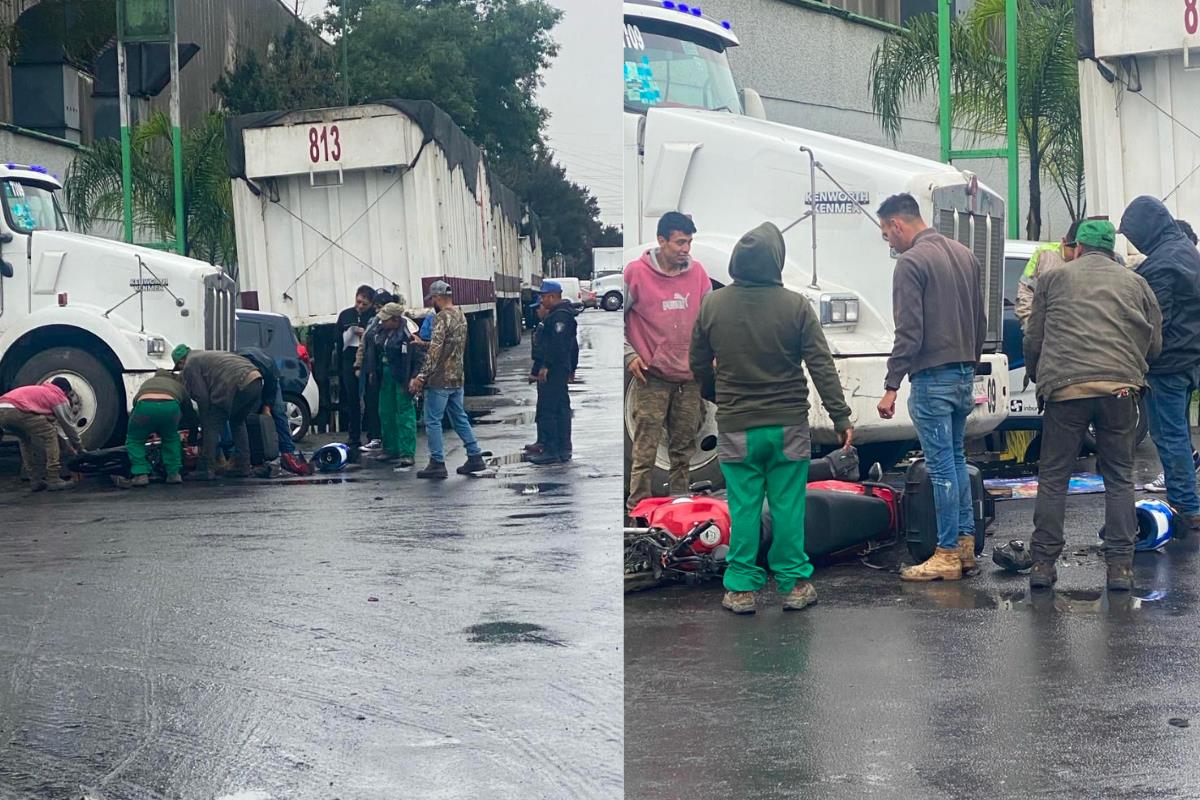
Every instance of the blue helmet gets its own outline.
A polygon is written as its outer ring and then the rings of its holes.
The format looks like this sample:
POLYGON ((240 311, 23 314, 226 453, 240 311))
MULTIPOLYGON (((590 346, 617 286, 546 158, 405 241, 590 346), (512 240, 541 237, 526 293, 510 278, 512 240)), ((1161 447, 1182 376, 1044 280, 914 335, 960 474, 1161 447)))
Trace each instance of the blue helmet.
MULTIPOLYGON (((1176 522, 1176 512, 1168 503, 1157 499, 1142 499, 1135 503, 1137 529, 1134 549, 1138 552, 1161 550, 1172 538, 1176 522)), ((1101 539, 1105 538, 1105 529, 1102 527, 1099 533, 1101 539)))
POLYGON ((1138 528, 1134 551, 1159 550, 1172 538, 1176 520, 1176 513, 1170 505, 1160 499, 1144 499, 1136 502, 1135 506, 1138 528))
POLYGON ((321 447, 313 453, 312 461, 321 472, 335 472, 344 469, 349 462, 350 453, 348 445, 341 443, 333 443, 321 447))

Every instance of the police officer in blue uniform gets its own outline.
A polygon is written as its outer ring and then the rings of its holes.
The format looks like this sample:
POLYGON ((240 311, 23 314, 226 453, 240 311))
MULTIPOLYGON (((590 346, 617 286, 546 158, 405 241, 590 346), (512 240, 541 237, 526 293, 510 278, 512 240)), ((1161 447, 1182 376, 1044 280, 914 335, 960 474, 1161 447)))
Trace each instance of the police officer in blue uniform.
POLYGON ((547 312, 537 341, 541 363, 537 376, 538 384, 537 412, 542 424, 543 451, 528 458, 531 463, 542 465, 565 463, 572 458, 571 429, 571 411, 568 385, 576 370, 578 362, 578 346, 575 314, 570 303, 563 300, 561 284, 547 280, 541 286, 541 303, 547 312))

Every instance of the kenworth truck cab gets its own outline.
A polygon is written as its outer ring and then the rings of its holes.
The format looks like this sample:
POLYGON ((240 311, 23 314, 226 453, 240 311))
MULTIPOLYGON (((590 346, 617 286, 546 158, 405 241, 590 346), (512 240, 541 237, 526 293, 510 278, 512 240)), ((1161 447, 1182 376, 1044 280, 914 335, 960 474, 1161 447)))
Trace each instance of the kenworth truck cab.
MULTIPOLYGON (((976 409, 968 421, 968 437, 984 436, 1003 422, 1008 410, 1008 367, 1002 352, 1004 201, 970 174, 949 165, 831 135, 766 121, 760 97, 750 89, 739 95, 725 53, 739 43, 731 23, 706 17, 699 8, 667 0, 624 0, 624 114, 625 229, 627 262, 654 246, 659 216, 675 209, 691 215, 698 229, 691 251, 717 285, 729 284, 728 266, 732 249, 742 234, 767 220, 780 226, 787 246, 784 285, 808 298, 820 316, 853 416, 856 443, 864 460, 895 461, 918 438, 906 407, 908 382, 901 389, 894 419, 882 420, 877 413, 894 335, 891 295, 894 260, 873 216, 882 199, 906 191, 917 199, 927 223, 971 248, 979 260, 988 324, 985 351, 976 382, 976 409)), ((698 434, 699 446, 693 465, 693 480, 717 478, 713 407, 698 434)), ((833 423, 814 397, 809 420, 817 449, 837 444, 833 423)), ((664 436, 658 467, 668 467, 664 436)), ((632 429, 627 405, 626 437, 632 429)))
POLYGON ((138 386, 158 368, 171 366, 170 351, 180 342, 204 349, 233 349, 234 283, 220 268, 179 255, 71 232, 56 196, 62 187, 60 180, 43 167, 0 163, 0 326, 0 391, 61 376, 68 377, 80 397, 80 431, 85 447, 99 447, 124 434, 123 420, 138 386))

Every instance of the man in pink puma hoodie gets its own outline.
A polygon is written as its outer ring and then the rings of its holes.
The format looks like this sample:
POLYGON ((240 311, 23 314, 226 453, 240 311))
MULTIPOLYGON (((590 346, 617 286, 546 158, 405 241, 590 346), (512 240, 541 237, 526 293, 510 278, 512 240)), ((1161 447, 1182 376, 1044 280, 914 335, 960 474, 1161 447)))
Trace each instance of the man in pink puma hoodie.
POLYGON ((652 495, 652 473, 664 426, 667 432, 670 462, 669 491, 672 496, 686 494, 689 484, 689 465, 696 448, 696 436, 703 418, 703 407, 698 386, 689 367, 688 356, 691 333, 700 309, 700 299, 712 289, 710 280, 700 263, 691 259, 690 248, 696 228, 691 219, 680 212, 668 212, 658 221, 656 247, 625 267, 625 364, 633 379, 629 402, 634 425, 627 508, 631 509, 640 501, 652 495))

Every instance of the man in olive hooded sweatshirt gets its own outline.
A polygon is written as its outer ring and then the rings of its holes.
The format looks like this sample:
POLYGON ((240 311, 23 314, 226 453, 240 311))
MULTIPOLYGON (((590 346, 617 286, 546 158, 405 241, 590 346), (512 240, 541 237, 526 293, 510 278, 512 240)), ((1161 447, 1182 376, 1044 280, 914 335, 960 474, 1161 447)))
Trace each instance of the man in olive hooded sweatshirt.
POLYGON ((806 297, 782 287, 785 244, 780 230, 766 222, 742 237, 731 254, 729 271, 735 282, 705 297, 692 336, 689 361, 703 396, 717 403, 718 447, 732 521, 723 606, 737 614, 755 612, 755 593, 765 586, 767 574, 757 563, 763 501, 768 499, 774 535, 767 561, 786 610, 799 610, 816 601, 816 589, 807 581, 813 571, 804 549, 806 486, 811 454, 808 389, 803 368, 806 364, 845 447, 852 442, 851 415, 820 322, 806 297))

